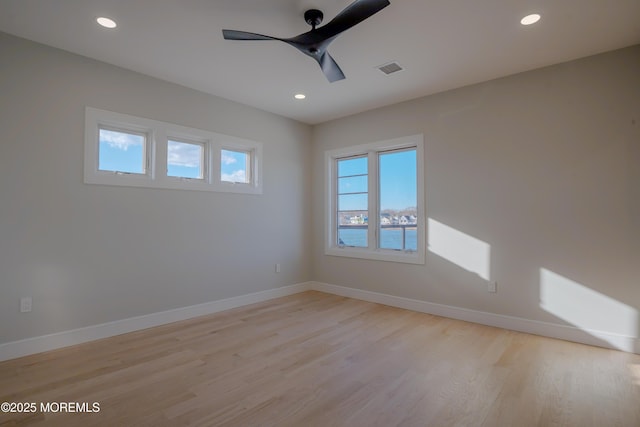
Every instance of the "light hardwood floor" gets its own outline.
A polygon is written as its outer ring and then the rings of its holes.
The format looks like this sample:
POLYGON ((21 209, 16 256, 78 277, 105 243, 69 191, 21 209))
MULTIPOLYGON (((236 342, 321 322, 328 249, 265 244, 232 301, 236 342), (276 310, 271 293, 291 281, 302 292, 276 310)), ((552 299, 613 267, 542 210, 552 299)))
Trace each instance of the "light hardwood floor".
POLYGON ((640 427, 640 356, 468 323, 311 291, 195 319, 0 363, 0 402, 99 402, 100 413, 0 414, 0 425, 105 426, 450 426, 555 426, 640 427))

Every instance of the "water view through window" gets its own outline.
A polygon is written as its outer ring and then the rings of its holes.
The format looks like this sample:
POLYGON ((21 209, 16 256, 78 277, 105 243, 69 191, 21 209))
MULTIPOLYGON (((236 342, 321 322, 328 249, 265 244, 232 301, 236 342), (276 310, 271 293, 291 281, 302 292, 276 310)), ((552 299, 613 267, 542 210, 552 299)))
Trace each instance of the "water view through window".
MULTIPOLYGON (((378 191, 379 221, 370 223, 378 227, 378 247, 383 249, 416 251, 418 246, 417 229, 417 169, 416 148, 378 152, 378 191)), ((361 156, 337 159, 337 242, 339 246, 358 247, 368 247, 369 216, 368 165, 368 156, 361 156)))
POLYGON ((368 247, 368 240, 368 161, 367 156, 361 156, 337 160, 337 184, 338 188, 337 195, 337 202, 338 244, 355 247, 368 247))
POLYGON ((379 203, 380 209, 379 232, 379 247, 383 249, 406 250, 417 250, 417 166, 415 149, 406 149, 379 153, 379 203))

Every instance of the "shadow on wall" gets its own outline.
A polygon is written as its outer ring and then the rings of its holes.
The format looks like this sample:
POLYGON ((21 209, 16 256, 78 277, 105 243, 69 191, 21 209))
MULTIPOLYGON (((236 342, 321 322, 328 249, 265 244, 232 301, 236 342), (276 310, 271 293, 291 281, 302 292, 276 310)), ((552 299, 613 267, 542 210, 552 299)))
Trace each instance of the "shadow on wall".
MULTIPOLYGON (((631 352, 640 351, 635 345, 640 331, 640 317, 636 309, 546 268, 540 268, 539 286, 540 290, 540 308, 584 333, 583 340, 601 346, 631 352)), ((462 269, 475 274, 488 282, 492 281, 490 268, 491 262, 491 245, 483 241, 431 218, 428 218, 428 250, 462 269)), ((640 371, 640 366, 633 369, 640 371)))

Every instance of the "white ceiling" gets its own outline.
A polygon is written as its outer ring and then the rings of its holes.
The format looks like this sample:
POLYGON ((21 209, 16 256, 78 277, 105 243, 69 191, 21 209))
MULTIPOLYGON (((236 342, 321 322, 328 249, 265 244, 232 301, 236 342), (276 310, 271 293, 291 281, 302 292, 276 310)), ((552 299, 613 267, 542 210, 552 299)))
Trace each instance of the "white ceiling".
POLYGON ((308 123, 314 124, 381 106, 515 73, 640 43, 640 0, 391 0, 391 5, 338 37, 328 49, 346 75, 346 80, 328 83, 315 61, 283 43, 275 41, 225 41, 220 33, 223 28, 241 30, 281 37, 291 37, 310 30, 302 17, 304 10, 312 7, 324 10, 326 23, 353 0, 0 0, 0 31, 26 38, 308 123), (374 67, 395 60, 406 70, 387 76, 374 67), (95 22, 96 16, 107 16, 117 20, 118 26, 114 31, 101 28, 95 22), (542 14, 541 21, 529 27, 520 26, 519 19, 532 12, 542 14), (297 102, 292 96, 298 92, 306 93, 307 100, 297 102))

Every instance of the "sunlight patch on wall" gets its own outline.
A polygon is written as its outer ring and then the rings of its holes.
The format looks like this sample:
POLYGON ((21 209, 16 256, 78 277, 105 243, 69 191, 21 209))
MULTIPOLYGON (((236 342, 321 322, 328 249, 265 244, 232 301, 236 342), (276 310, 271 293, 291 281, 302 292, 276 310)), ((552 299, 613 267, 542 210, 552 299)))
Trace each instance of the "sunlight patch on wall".
POLYGON ((490 245, 483 241, 455 229, 430 218, 428 220, 428 249, 433 253, 440 256, 464 269, 477 274, 482 278, 486 280, 490 280, 490 245))
MULTIPOLYGON (((560 318, 585 331, 601 331, 633 337, 637 336, 638 322, 638 313, 636 309, 549 270, 540 268, 540 306, 546 311, 560 318)), ((602 335, 597 337, 602 339, 602 335)))
POLYGON ((637 386, 640 386, 640 363, 634 364, 633 363, 629 365, 629 366, 634 382, 637 386))

